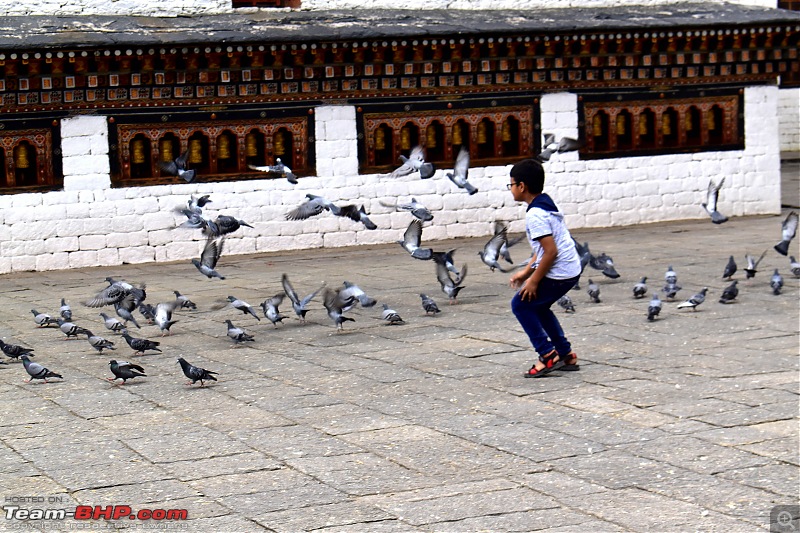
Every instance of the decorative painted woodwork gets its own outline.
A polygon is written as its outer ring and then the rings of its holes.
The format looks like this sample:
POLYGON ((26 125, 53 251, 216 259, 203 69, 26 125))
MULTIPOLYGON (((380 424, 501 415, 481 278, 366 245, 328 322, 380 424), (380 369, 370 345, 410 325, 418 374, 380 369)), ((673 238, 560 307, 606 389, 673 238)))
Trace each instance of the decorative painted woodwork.
POLYGON ((0 194, 12 192, 28 192, 61 188, 63 181, 60 160, 60 144, 58 121, 42 120, 34 120, 16 124, 12 121, 0 122, 0 194))

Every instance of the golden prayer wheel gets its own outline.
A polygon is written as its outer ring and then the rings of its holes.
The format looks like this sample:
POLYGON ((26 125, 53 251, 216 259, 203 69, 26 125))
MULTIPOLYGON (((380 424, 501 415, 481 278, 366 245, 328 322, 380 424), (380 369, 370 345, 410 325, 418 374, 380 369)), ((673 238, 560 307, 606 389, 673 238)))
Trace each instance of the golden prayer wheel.
POLYGON ((246 135, 245 142, 246 157, 254 157, 258 156, 257 138, 256 134, 251 132, 246 135))
POLYGON ((144 140, 140 139, 134 139, 131 146, 132 151, 131 162, 134 164, 141 164, 146 162, 145 147, 144 140))
POLYGON ((402 150, 409 150, 411 147, 411 138, 410 129, 408 126, 404 126, 400 132, 400 144, 402 150))
POLYGON ((383 127, 379 127, 375 132, 375 150, 384 150, 386 146, 385 139, 385 131, 383 127))
POLYGON ((508 142, 512 140, 511 131, 511 126, 508 120, 503 122, 501 133, 501 137, 503 142, 508 142))
POLYGON ((685 117, 685 130, 686 132, 690 132, 694 129, 693 118, 692 114, 688 113, 685 117))
POLYGON ((191 139, 189 142, 189 153, 187 161, 194 164, 198 164, 203 162, 203 158, 202 141, 199 139, 191 139))
POLYGON ((273 153, 277 156, 281 156, 286 153, 285 140, 285 133, 282 131, 277 131, 274 136, 273 149, 273 153))
POLYGON ((462 127, 461 123, 457 122, 452 127, 452 145, 463 145, 463 136, 462 127))
POLYGON ((603 135, 602 120, 600 115, 595 115, 592 122, 593 132, 593 137, 600 137, 603 135))
POLYGON ((15 167, 18 169, 26 169, 30 167, 29 156, 27 146, 21 143, 15 150, 15 167))
POLYGON ((672 135, 672 128, 671 119, 670 115, 666 114, 662 116, 662 135, 672 135))
POLYGON ((437 145, 436 140, 436 129, 432 123, 426 129, 426 148, 436 148, 437 145))
POLYGON ((640 115, 639 118, 639 135, 643 136, 647 134, 648 133, 648 129, 647 118, 645 115, 640 115))
POLYGON ((482 121, 477 124, 477 143, 482 145, 487 143, 488 138, 487 137, 487 127, 486 122, 482 121))
POLYGON ((616 131, 617 135, 621 136, 626 134, 626 121, 624 115, 616 115, 616 131))
POLYGON ((713 111, 710 111, 707 116, 707 129, 710 131, 716 130, 716 124, 715 115, 713 111))
POLYGON ((225 133, 218 138, 217 143, 217 159, 222 160, 230 159, 231 155, 230 146, 230 138, 225 133))
POLYGON ((159 146, 160 156, 161 161, 165 162, 169 162, 174 159, 173 144, 171 139, 161 139, 159 146))

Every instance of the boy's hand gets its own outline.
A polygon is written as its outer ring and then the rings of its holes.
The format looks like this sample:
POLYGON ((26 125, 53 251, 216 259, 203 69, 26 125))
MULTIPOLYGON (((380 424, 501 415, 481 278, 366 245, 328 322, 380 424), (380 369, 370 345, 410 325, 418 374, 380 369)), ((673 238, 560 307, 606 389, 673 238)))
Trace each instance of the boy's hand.
POLYGON ((527 277, 527 272, 522 270, 515 273, 510 277, 509 284, 511 288, 516 290, 520 287, 527 277))
POLYGON ((538 281, 536 281, 532 278, 529 278, 522 287, 519 291, 520 297, 522 301, 531 301, 536 299, 536 295, 538 288, 538 281))

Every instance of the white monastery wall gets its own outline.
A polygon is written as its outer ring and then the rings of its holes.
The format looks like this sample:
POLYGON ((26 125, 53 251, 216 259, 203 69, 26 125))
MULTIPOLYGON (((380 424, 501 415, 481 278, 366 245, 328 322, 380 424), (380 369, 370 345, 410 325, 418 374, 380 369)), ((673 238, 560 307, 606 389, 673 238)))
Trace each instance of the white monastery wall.
MULTIPOLYGON (((423 231, 424 241, 491 234, 494 220, 512 221, 512 231, 521 231, 525 206, 514 203, 506 188, 510 166, 471 168, 469 178, 480 191, 471 196, 453 186, 440 167, 432 179, 422 180, 416 174, 396 179, 374 174, 358 175, 355 109, 351 106, 323 106, 316 109, 315 131, 318 176, 301 178, 296 186, 283 179, 165 185, 114 189, 110 187, 106 119, 98 116, 79 116, 62 121, 62 149, 64 153, 64 191, 0 196, 0 273, 198 258, 204 242, 199 230, 176 228, 186 218, 175 212, 193 194, 210 194, 213 200, 205 210, 208 215, 229 214, 249 222, 254 228, 242 228, 227 239, 225 255, 360 244, 392 243, 401 237, 412 216, 381 205, 380 200, 416 198, 432 210, 435 218, 423 231), (369 231, 361 224, 326 213, 304 221, 285 221, 284 214, 305 200, 306 193, 320 194, 337 204, 362 203, 380 229, 369 231)), ((552 195, 573 229, 708 217, 700 204, 704 200, 709 178, 727 179, 720 193, 720 211, 729 216, 780 213, 780 167, 777 124, 778 90, 775 86, 745 88, 745 150, 582 161, 577 153, 557 154, 545 165, 547 176, 545 191, 552 195)), ((577 96, 567 93, 543 95, 540 101, 543 131, 577 136, 577 96)))
POLYGON ((780 148, 782 152, 800 152, 800 88, 780 89, 778 106, 779 112, 780 148))

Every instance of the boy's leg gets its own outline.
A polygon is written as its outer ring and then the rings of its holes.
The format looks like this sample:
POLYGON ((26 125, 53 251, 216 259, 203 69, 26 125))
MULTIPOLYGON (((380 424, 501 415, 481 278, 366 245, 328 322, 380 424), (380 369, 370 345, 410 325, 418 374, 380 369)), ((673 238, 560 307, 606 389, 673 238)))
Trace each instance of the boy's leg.
POLYGON ((546 355, 555 349, 540 321, 540 314, 538 308, 542 306, 543 302, 538 299, 531 301, 523 301, 517 292, 511 302, 511 308, 523 329, 528 336, 533 347, 539 355, 546 355))
POLYGON ((537 316, 537 321, 549 339, 549 344, 556 349, 559 354, 567 354, 571 352, 571 346, 555 314, 551 309, 552 304, 554 303, 571 289, 577 281, 577 278, 566 280, 553 280, 549 278, 545 278, 540 282, 537 294, 537 300, 542 304, 535 307, 535 311, 537 316))

